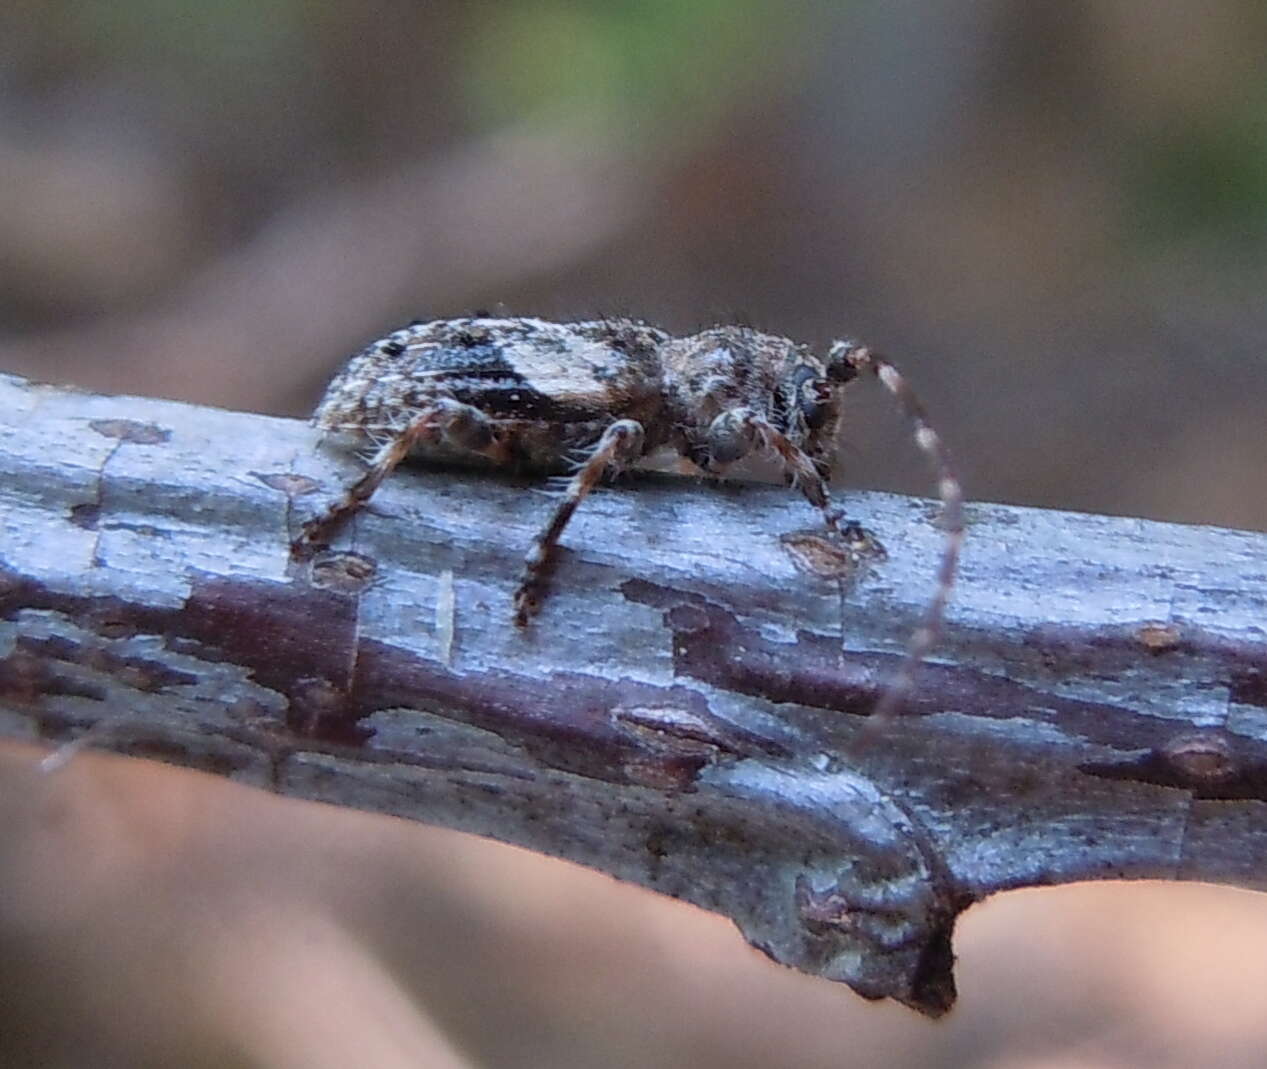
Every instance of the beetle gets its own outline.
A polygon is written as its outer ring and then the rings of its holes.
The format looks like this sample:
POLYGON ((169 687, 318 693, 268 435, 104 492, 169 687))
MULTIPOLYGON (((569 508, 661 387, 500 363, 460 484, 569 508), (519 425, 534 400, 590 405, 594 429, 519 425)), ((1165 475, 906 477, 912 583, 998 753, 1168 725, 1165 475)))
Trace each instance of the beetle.
POLYGON ((541 607, 557 557, 559 539, 578 506, 604 478, 631 466, 653 452, 669 449, 703 475, 720 476, 749 454, 765 454, 821 514, 830 535, 856 540, 861 530, 831 503, 829 486, 842 418, 841 393, 862 374, 871 374, 894 396, 913 428, 914 442, 935 470, 946 541, 935 592, 923 621, 909 643, 906 677, 934 642, 954 580, 962 535, 962 492, 943 444, 914 393, 894 364, 851 340, 834 341, 824 356, 790 339, 742 326, 719 326, 678 337, 636 319, 614 318, 562 323, 536 318, 476 316, 416 322, 382 337, 351 357, 330 383, 313 417, 318 428, 368 439, 376 447, 365 474, 322 514, 306 523, 292 547, 298 556, 313 551, 337 525, 367 503, 382 481, 407 457, 570 476, 565 493, 526 555, 524 576, 514 596, 514 623, 524 628, 541 607))

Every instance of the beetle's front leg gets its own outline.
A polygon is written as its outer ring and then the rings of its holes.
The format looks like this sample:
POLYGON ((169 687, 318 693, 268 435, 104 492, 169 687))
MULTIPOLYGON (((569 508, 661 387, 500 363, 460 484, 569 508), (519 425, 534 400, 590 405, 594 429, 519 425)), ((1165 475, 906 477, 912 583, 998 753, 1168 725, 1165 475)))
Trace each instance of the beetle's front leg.
POLYGON ((633 420, 623 419, 615 422, 606 428, 590 455, 572 478, 564 496, 547 525, 534 541, 532 548, 526 556, 524 577, 514 597, 515 625, 523 627, 538 610, 548 588, 550 576, 554 569, 558 539, 581 501, 589 494, 608 471, 619 471, 643 454, 644 432, 641 424, 633 420))
POLYGON ((822 512, 825 523, 832 532, 838 531, 842 511, 831 504, 827 479, 811 457, 763 417, 750 408, 738 407, 721 412, 709 426, 706 438, 712 465, 726 465, 742 458, 755 449, 771 454, 776 458, 789 481, 802 492, 811 504, 822 512))

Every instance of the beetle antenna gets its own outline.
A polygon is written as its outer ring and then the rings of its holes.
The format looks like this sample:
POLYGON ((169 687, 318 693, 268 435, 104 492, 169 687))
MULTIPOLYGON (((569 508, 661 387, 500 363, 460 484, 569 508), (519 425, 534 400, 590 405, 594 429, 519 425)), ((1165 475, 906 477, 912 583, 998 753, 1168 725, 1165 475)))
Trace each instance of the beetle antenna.
POLYGON ((894 398, 912 427, 915 445, 928 461, 934 472, 941 509, 940 522, 946 536, 934 594, 919 625, 912 633, 901 669, 882 695, 872 714, 872 719, 882 719, 897 713, 912 688, 919 666, 935 644, 943 628, 945 610, 955 583, 964 533, 962 488, 942 439, 930 423, 924 406, 896 366, 865 347, 843 340, 832 345, 828 361, 841 363, 859 372, 867 371, 873 374, 894 398))

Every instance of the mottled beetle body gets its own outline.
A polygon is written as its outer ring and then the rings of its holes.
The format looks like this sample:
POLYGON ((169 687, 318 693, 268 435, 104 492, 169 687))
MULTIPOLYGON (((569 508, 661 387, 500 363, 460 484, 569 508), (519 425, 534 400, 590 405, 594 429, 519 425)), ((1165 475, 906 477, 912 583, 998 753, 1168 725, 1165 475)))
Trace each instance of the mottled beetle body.
POLYGON ((520 470, 554 474, 574 471, 577 451, 593 445, 613 420, 626 417, 652 426, 661 407, 659 348, 669 337, 661 331, 627 319, 563 325, 536 319, 475 318, 417 323, 392 333, 353 356, 331 383, 314 417, 319 427, 385 440, 400 434, 440 398, 470 407, 487 422, 488 437, 453 432, 413 437, 410 453, 418 458, 513 467, 520 470))
POLYGON ((902 376, 890 363, 849 341, 834 342, 825 358, 792 340, 742 327, 722 326, 677 338, 644 323, 626 318, 569 323, 478 316, 413 324, 384 337, 352 357, 330 384, 314 418, 319 427, 368 439, 378 447, 367 473, 321 516, 308 523, 294 545, 298 554, 312 549, 341 520, 364 505, 385 477, 407 456, 572 476, 566 493, 527 555, 525 577, 515 597, 515 621, 522 626, 536 613, 546 589, 560 535, 578 505, 605 475, 633 466, 653 452, 672 450, 703 474, 719 475, 753 452, 767 455, 822 514, 830 533, 848 541, 862 536, 855 524, 840 530, 840 511, 831 506, 828 488, 841 420, 841 391, 862 371, 871 371, 896 398, 914 425, 915 443, 936 468, 947 540, 937 587, 924 624, 912 639, 904 681, 890 692, 891 702, 909 682, 911 670, 933 642, 953 580, 961 535, 961 494, 940 441, 902 376))

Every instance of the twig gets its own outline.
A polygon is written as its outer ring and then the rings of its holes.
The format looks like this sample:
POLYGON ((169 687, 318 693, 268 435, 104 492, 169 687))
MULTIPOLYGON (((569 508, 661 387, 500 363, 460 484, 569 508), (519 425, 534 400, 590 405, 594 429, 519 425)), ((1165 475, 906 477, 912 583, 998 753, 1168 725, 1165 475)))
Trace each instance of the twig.
POLYGON ((0 732, 62 744, 92 729, 98 745, 212 771, 288 794, 457 827, 575 860, 732 917, 748 939, 775 959, 936 1015, 953 1003, 950 936, 957 914, 997 889, 1098 878, 1161 877, 1264 886, 1267 837, 1267 535, 989 505, 970 508, 968 549, 945 636, 901 716, 863 730, 931 591, 941 537, 928 501, 854 492, 842 500, 889 551, 863 574, 839 576, 814 550, 814 517, 797 495, 769 487, 703 485, 659 475, 595 495, 577 517, 552 595, 526 635, 508 625, 522 556, 550 504, 529 483, 478 474, 420 471, 393 478, 333 552, 304 569, 288 561, 288 539, 358 468, 302 423, 143 399, 92 397, 0 377, 0 732))

